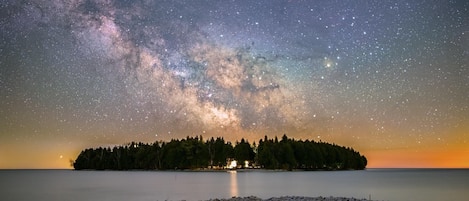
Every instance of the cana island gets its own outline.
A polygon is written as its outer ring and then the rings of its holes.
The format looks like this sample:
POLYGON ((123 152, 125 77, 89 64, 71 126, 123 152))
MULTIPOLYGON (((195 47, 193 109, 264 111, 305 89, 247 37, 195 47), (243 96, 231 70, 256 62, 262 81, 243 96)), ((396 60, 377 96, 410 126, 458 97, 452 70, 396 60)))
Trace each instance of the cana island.
POLYGON ((281 170, 364 170, 367 164, 367 158, 352 148, 341 146, 320 141, 296 140, 283 135, 280 141, 277 137, 270 139, 266 136, 257 143, 250 144, 247 140, 243 139, 233 144, 220 137, 204 141, 202 136, 190 137, 183 139, 174 139, 168 142, 140 143, 133 142, 122 146, 91 148, 83 150, 72 164, 75 170, 190 170, 211 171, 235 169, 239 170, 258 169, 281 170))

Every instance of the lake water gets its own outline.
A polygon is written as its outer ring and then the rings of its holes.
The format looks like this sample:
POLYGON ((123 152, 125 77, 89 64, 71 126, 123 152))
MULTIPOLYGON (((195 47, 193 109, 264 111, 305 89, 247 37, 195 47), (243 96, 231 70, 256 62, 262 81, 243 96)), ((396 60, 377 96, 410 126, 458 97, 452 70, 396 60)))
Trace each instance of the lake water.
POLYGON ((252 195, 264 198, 292 195, 317 197, 318 196, 339 196, 361 198, 371 198, 375 200, 392 200, 397 201, 410 200, 469 200, 469 169, 370 169, 363 171, 336 171, 284 172, 257 171, 251 172, 172 172, 150 171, 84 171, 62 170, 0 170, 0 200, 9 201, 33 200, 37 201, 92 200, 98 201, 161 200, 204 200, 212 198, 229 198, 233 196, 248 196, 252 195))

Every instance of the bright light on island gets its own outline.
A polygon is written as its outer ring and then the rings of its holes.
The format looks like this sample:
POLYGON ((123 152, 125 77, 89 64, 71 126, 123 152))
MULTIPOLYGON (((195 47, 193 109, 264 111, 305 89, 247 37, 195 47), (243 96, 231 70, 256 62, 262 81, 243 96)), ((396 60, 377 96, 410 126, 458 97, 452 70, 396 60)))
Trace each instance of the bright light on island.
POLYGON ((236 160, 232 160, 228 167, 229 169, 233 169, 237 168, 237 161, 236 160))

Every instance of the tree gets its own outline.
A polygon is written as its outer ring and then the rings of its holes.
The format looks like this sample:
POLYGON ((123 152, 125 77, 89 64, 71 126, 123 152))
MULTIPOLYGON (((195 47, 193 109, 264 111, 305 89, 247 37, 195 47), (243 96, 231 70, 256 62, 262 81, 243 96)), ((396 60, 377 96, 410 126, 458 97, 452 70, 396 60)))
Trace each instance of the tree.
POLYGON ((305 169, 309 170, 320 169, 327 169, 334 170, 341 169, 345 170, 350 169, 364 169, 367 164, 367 158, 351 148, 322 142, 306 141, 290 139, 284 134, 279 142, 277 136, 273 139, 268 139, 266 135, 263 140, 259 140, 258 145, 251 146, 247 140, 243 139, 234 146, 229 142, 225 142, 223 138, 212 138, 208 141, 204 142, 202 136, 198 137, 188 137, 182 140, 174 139, 169 142, 156 142, 152 144, 148 144, 132 142, 123 146, 108 148, 101 147, 93 149, 89 148, 82 151, 73 162, 73 166, 75 170, 89 169, 102 170, 109 169, 118 170, 141 169, 190 169, 205 168, 209 166, 215 166, 222 167, 226 166, 227 159, 232 158, 241 162, 254 160, 259 165, 264 168, 271 169, 305 169))
POLYGON ((238 143, 237 143, 235 147, 234 148, 234 159, 240 162, 249 161, 253 161, 254 159, 254 152, 250 144, 246 141, 245 142, 244 138, 240 140, 242 141, 238 143))

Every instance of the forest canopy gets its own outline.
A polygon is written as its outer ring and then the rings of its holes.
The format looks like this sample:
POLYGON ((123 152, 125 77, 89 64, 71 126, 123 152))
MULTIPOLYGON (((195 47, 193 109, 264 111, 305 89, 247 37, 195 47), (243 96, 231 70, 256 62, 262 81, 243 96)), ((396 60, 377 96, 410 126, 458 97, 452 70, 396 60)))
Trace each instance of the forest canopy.
POLYGON ((91 148, 83 150, 72 164, 75 170, 89 169, 102 170, 133 170, 137 169, 150 170, 169 170, 202 169, 256 168, 269 169, 280 169, 291 170, 295 169, 312 170, 363 170, 367 164, 367 158, 351 148, 323 142, 296 140, 283 135, 279 141, 277 137, 270 139, 266 136, 257 143, 250 144, 247 140, 242 139, 234 144, 226 141, 221 137, 204 141, 202 136, 183 139, 174 139, 168 142, 140 143, 133 142, 122 146, 91 148), (230 166, 233 160, 239 162, 234 166, 230 166))

